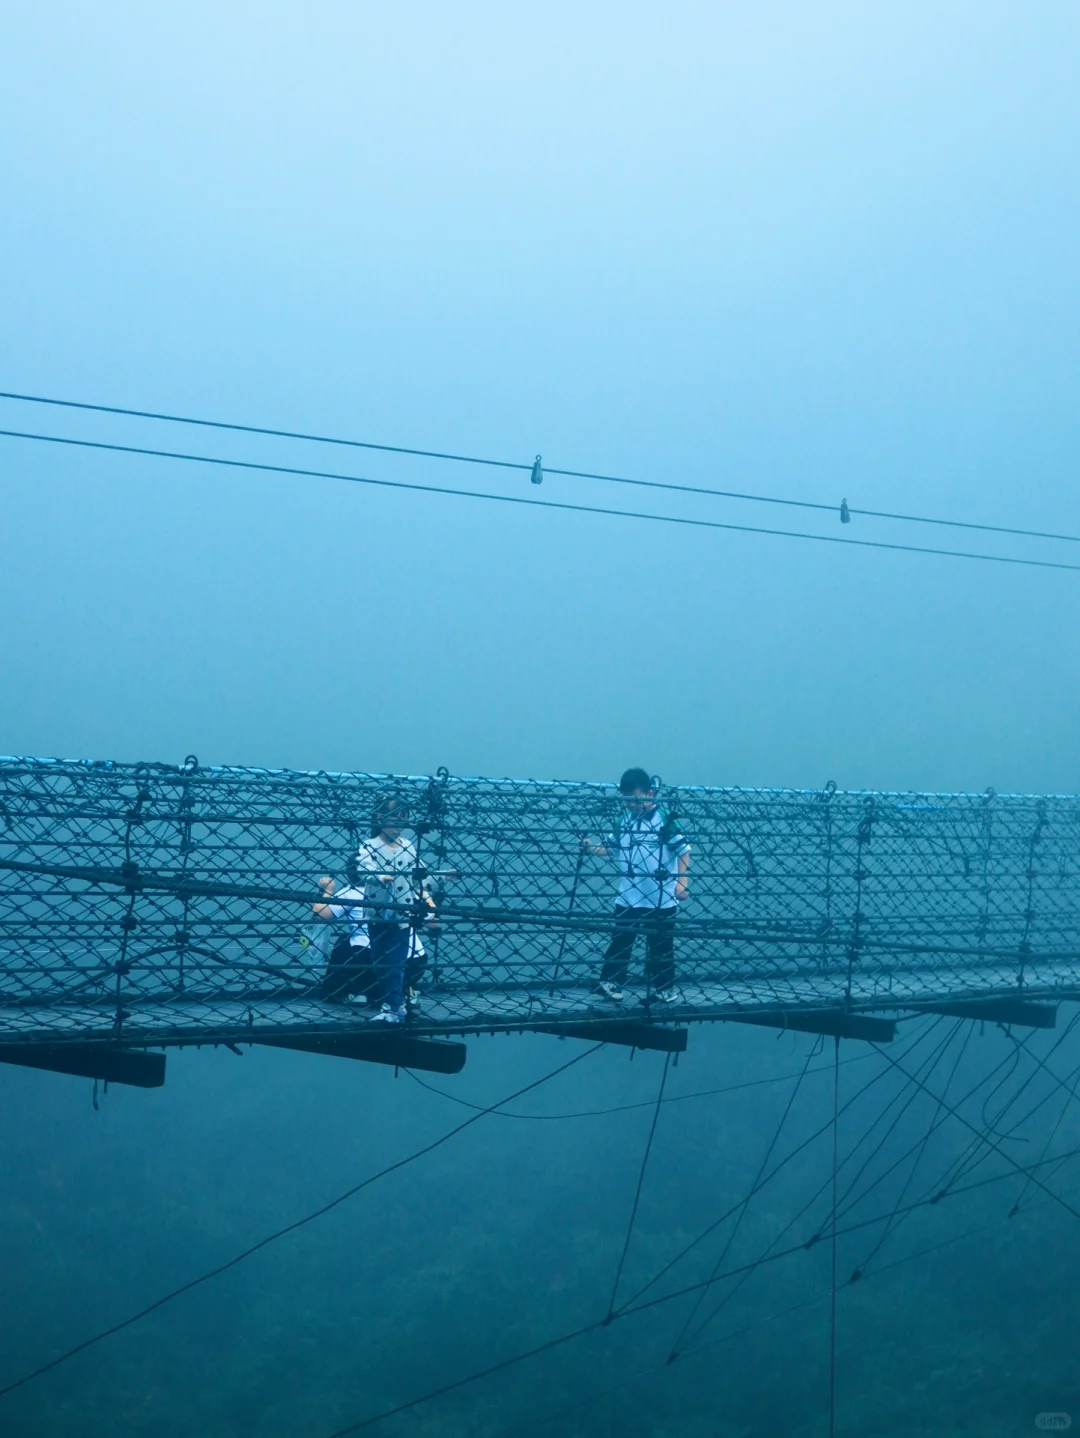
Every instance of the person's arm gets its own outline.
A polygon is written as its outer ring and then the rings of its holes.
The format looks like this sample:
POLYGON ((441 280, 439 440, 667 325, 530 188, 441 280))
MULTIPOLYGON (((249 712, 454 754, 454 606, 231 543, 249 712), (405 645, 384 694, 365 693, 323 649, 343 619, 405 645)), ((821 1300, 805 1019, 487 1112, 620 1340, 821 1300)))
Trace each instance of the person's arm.
POLYGON ((676 900, 683 901, 688 897, 688 877, 690 866, 691 851, 688 845, 678 857, 678 876, 675 891, 676 900))
POLYGON ((581 834, 579 841, 582 853, 601 858, 610 858, 618 846, 618 841, 615 835, 607 835, 599 843, 586 836, 581 834))
POLYGON ((428 912, 423 917, 421 922, 427 929, 434 930, 440 927, 437 915, 437 907, 435 899, 427 889, 423 888, 421 892, 421 901, 426 904, 428 912))
MULTIPOLYGON (((316 902, 312 907, 313 916, 321 920, 330 920, 338 916, 335 911, 336 907, 325 902, 316 902)), ((318 886, 325 898, 329 898, 336 892, 336 885, 333 878, 324 876, 318 880, 318 886)))

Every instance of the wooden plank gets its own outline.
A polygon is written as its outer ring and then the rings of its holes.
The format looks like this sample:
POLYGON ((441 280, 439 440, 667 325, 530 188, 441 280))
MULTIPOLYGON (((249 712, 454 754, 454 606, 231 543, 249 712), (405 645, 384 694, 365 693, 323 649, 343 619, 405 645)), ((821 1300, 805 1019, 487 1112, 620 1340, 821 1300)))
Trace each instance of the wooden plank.
POLYGON ((120 1049, 107 1044, 0 1044, 0 1062, 7 1063, 146 1088, 161 1087, 165 1080, 165 1054, 134 1050, 120 1049))
POLYGON ((395 1033, 373 1035, 365 1033, 314 1037, 261 1037, 249 1041, 260 1045, 284 1048, 445 1074, 455 1074, 461 1071, 466 1061, 467 1049, 464 1043, 433 1039, 423 1039, 395 1033))
POLYGON ((593 1022, 577 1022, 538 1027, 535 1032, 546 1033, 669 1053, 681 1053, 687 1050, 687 1033, 685 1029, 671 1028, 650 1024, 600 1019, 593 1022))
POLYGON ((723 1015, 725 1021, 779 1028, 882 1043, 891 1042, 895 1035, 895 1021, 840 1010, 798 1011, 787 1010, 723 1015))
POLYGON ((924 1012, 962 1018, 989 1020, 997 1023, 1036 1028, 1052 1029, 1056 1027, 1058 1004, 1038 1003, 1006 997, 1002 998, 976 999, 920 1006, 924 1012))

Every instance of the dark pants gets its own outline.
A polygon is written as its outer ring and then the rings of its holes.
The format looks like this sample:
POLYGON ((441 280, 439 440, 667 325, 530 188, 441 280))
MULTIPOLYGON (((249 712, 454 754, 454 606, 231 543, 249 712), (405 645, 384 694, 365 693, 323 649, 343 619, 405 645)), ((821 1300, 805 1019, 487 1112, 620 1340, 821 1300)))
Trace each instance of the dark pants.
POLYGON ((368 926, 370 946, 371 965, 378 979, 380 1000, 396 1010, 404 1005, 404 982, 409 943, 409 928, 395 922, 371 921, 368 926))
POLYGON ((617 905, 615 911, 615 927, 604 959, 601 980, 621 986, 626 982, 629 963, 636 938, 644 936, 646 943, 645 976, 648 984, 655 990, 671 987, 675 980, 674 953, 674 928, 677 909, 648 907, 640 908, 617 905))
POLYGON ((427 968, 427 958, 425 953, 409 953, 405 968, 405 984, 406 990, 418 989, 427 968))
POLYGON ((326 998, 342 1000, 350 995, 364 994, 370 1003, 376 1001, 378 990, 378 977, 372 965, 370 949, 366 946, 352 945, 347 936, 338 939, 330 954, 320 993, 326 998))

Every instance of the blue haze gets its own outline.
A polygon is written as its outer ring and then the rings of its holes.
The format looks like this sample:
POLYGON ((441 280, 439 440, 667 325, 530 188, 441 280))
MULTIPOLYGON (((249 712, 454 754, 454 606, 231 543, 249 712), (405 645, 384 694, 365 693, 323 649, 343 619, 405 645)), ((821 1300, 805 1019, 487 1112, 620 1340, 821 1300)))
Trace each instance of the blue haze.
MULTIPOLYGON (((1071 4, 399 5, 8 3, 0 11, 0 388, 113 403, 640 477, 1080 534, 1078 19, 1071 4)), ((609 778, 640 762, 674 782, 1075 791, 1079 575, 223 471, 0 440, 0 751, 342 769, 609 778)), ((640 1111, 579 1126, 484 1121, 461 1143, 199 1297, 3 1403, 19 1436, 319 1435, 590 1317, 612 1275, 647 1120, 640 1111)), ((446 1128, 464 1111, 386 1073, 277 1054, 175 1054, 163 1092, 112 1091, 97 1115, 81 1080, 3 1070, 4 1381, 446 1128)), ((851 1297, 842 1352, 849 1434, 1021 1434, 1041 1408, 1080 1407, 1070 1320, 1075 1221, 1046 1212, 851 1297)), ((573 1434, 822 1433, 823 1331, 817 1310, 738 1341, 727 1362, 623 1394, 548 1428, 573 1434)), ((664 1253, 751 1177, 782 1090, 726 1110, 675 1105, 642 1240, 664 1253)), ((0 426, 534 496, 526 476, 2 405, 0 426)), ((494 1435, 663 1358, 661 1339, 613 1334, 406 1422, 401 1433, 494 1435)), ((548 477, 541 498, 1080 562, 1080 548, 835 517, 548 477)), ((718 1029, 695 1034, 677 1077, 687 1091, 801 1067, 808 1043, 718 1029)), ((557 1082, 547 1112, 642 1101, 656 1093, 657 1056, 606 1055, 557 1082)), ((553 1041, 475 1041, 457 1093, 490 1102, 569 1053, 553 1041)), ((777 1279, 768 1295, 782 1306, 802 1291, 777 1279)))

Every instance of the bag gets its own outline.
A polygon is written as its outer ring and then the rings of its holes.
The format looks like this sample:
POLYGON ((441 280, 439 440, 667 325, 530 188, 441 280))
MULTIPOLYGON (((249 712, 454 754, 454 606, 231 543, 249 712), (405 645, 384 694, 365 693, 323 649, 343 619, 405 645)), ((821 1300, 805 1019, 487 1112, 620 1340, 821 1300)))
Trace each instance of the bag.
POLYGON ((338 925, 331 921, 318 921, 301 929, 298 938, 300 953, 299 962, 306 967, 322 967, 326 965, 329 953, 338 935, 338 925))

